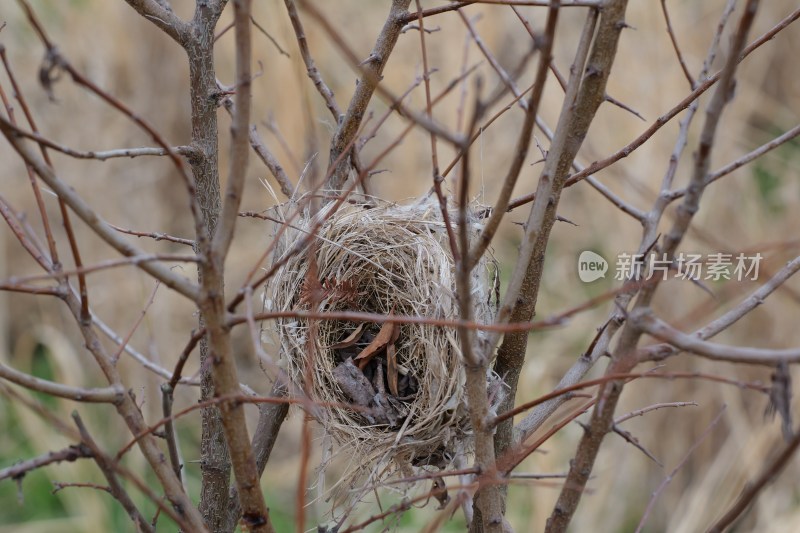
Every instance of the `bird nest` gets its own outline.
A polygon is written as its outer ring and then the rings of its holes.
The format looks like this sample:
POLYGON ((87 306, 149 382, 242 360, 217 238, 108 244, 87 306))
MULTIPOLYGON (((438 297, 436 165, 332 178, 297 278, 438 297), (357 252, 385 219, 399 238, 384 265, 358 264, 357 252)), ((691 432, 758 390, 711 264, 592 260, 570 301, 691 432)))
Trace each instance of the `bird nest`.
MULTIPOLYGON (((471 431, 466 403, 465 378, 457 329, 420 322, 396 324, 377 320, 390 314, 429 319, 452 319, 459 316, 455 288, 455 267, 440 209, 432 202, 422 202, 412 205, 347 206, 321 217, 327 217, 317 230, 315 266, 309 261, 308 246, 288 259, 270 283, 268 298, 274 311, 360 312, 376 315, 375 321, 363 320, 284 318, 277 320, 277 332, 286 369, 294 385, 306 392, 317 406, 311 412, 339 444, 356 446, 357 468, 388 463, 389 458, 405 472, 408 465, 447 467, 457 452, 468 448, 471 431)), ((473 314, 475 321, 488 324, 493 316, 495 265, 491 259, 482 259, 472 272, 473 314)), ((311 231, 312 222, 305 219, 288 229, 285 242, 296 247, 311 231)), ((483 331, 473 335, 476 345, 486 340, 483 331)))

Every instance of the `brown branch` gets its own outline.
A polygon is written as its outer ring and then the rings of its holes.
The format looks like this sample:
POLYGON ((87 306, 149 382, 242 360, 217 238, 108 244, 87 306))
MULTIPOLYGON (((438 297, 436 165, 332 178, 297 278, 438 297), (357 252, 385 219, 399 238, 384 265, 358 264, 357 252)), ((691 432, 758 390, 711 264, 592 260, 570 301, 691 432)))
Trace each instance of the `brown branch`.
MULTIPOLYGON (((225 326, 224 262, 232 241, 244 184, 249 152, 248 137, 251 97, 251 0, 234 0, 234 9, 236 52, 236 77, 237 81, 236 102, 232 126, 231 161, 227 188, 218 224, 214 230, 211 246, 205 251, 206 257, 200 266, 203 294, 198 302, 206 327, 209 351, 208 358, 210 379, 215 396, 231 394, 240 390, 230 333, 225 326)), ((258 480, 258 475, 247 429, 243 405, 236 403, 219 404, 219 416, 243 512, 243 524, 254 532, 274 532, 270 517, 258 480)), ((227 486, 220 484, 218 494, 224 502, 214 501, 206 511, 213 513, 214 524, 223 524, 227 513, 227 486)), ((224 454, 215 460, 226 460, 224 454)))
MULTIPOLYGON (((514 158, 508 170, 499 195, 491 214, 468 260, 469 269, 475 267, 488 248, 495 233, 506 213, 510 199, 528 153, 532 137, 533 128, 552 59, 552 52, 559 9, 559 2, 552 2, 548 14, 544 38, 540 46, 540 58, 532 91, 527 103, 525 119, 519 134, 514 152, 514 158)), ((473 31, 470 21, 459 11, 463 21, 473 31)))
MULTIPOLYGON (((249 141, 252 148, 270 172, 279 186, 282 193, 289 199, 294 198, 296 190, 290 179, 278 160, 267 147, 263 140, 259 135, 256 125, 251 125, 249 129, 249 141)), ((231 110, 226 105, 226 109, 231 110)))
POLYGON ((285 5, 293 28, 303 61, 305 65, 308 76, 312 81, 317 90, 322 97, 333 117, 338 123, 341 113, 334 97, 334 93, 324 81, 321 76, 311 55, 303 26, 298 13, 294 0, 284 0, 285 5))
POLYGON ((690 88, 694 89, 696 83, 688 69, 674 33, 669 15, 666 4, 666 0, 661 0, 661 5, 667 29, 667 31, 674 49, 681 68, 685 76, 689 83, 690 88))
POLYGON ((192 247, 196 244, 193 240, 172 236, 165 233, 157 232, 141 232, 123 228, 109 223, 109 225, 117 231, 123 233, 139 237, 145 237, 154 239, 155 241, 159 241, 163 240, 192 247))
POLYGON ((680 349, 712 360, 750 364, 774 366, 780 363, 800 363, 800 348, 788 349, 767 349, 722 345, 702 340, 694 336, 681 332, 655 316, 650 309, 635 309, 629 317, 629 322, 634 326, 647 333, 680 349))
MULTIPOLYGON (((46 55, 45 62, 40 72, 40 77, 47 79, 52 83, 53 70, 63 70, 67 72, 75 83, 91 92, 112 107, 120 112, 145 132, 162 148, 166 151, 168 157, 175 167, 187 190, 190 209, 192 214, 196 232, 199 233, 203 226, 203 218, 196 197, 196 184, 189 176, 181 159, 160 133, 147 121, 136 113, 125 104, 103 89, 82 74, 62 55, 49 38, 35 13, 30 7, 26 0, 17 0, 22 6, 30 23, 46 47, 46 55)), ((204 245, 203 237, 198 237, 199 244, 204 245)), ((190 39, 183 43, 187 47, 190 39)))
POLYGON ((742 515, 768 484, 774 480, 785 468, 794 455, 800 445, 800 431, 796 431, 795 435, 783 451, 773 460, 766 464, 761 474, 751 482, 747 484, 737 500, 721 518, 707 530, 711 533, 722 533, 742 515))
MULTIPOLYGON (((164 261, 187 262, 197 262, 198 258, 194 255, 176 254, 144 254, 136 256, 132 256, 120 259, 114 259, 91 265, 82 266, 78 268, 62 271, 64 275, 87 274, 107 270, 124 266, 135 266, 146 263, 164 261)), ((9 284, 22 283, 33 281, 47 280, 62 275, 59 273, 45 273, 26 276, 13 277, 8 279, 9 284)))
POLYGON ((697 402, 692 401, 688 402, 669 402, 653 404, 644 408, 633 411, 625 415, 623 415, 615 419, 614 424, 617 425, 632 418, 640 416, 652 411, 667 408, 674 408, 690 406, 698 406, 697 402))
POLYGON ((20 223, 18 215, 12 211, 11 207, 2 195, 0 195, 0 214, 6 222, 12 232, 26 251, 44 270, 49 271, 53 268, 53 264, 50 259, 45 256, 43 251, 29 238, 20 223))
MULTIPOLYGON (((474 465, 483 472, 496 472, 493 432, 490 418, 487 382, 487 371, 491 357, 476 350, 477 343, 473 331, 464 327, 458 327, 459 344, 466 377, 466 396, 475 449, 474 465)), ((458 188, 459 192, 457 218, 459 260, 456 265, 456 292, 458 300, 459 316, 463 323, 473 322, 471 278, 471 270, 468 260, 470 256, 470 225, 468 221, 470 168, 469 145, 463 147, 464 154, 461 163, 461 177, 458 188)), ((474 504, 476 511, 471 530, 478 528, 487 532, 498 533, 503 531, 504 499, 500 484, 490 482, 476 493, 474 504)), ((468 128, 468 138, 471 136, 484 110, 480 97, 480 85, 476 90, 474 110, 468 128)))
MULTIPOLYGON (((778 147, 795 138, 800 134, 800 124, 790 130, 757 148, 716 171, 708 174, 705 181, 706 186, 716 181, 778 147)), ((670 193, 669 199, 672 200, 682 197, 686 194, 686 187, 670 193)))
MULTIPOLYGON (((377 87, 384 68, 405 24, 403 17, 407 12, 411 0, 392 0, 390 11, 371 53, 362 66, 362 75, 358 83, 354 94, 332 140, 329 159, 331 165, 337 160, 354 138, 366 113, 369 102, 377 87)), ((329 188, 333 191, 340 191, 347 177, 349 169, 349 162, 345 160, 337 164, 328 181, 329 188)), ((315 18, 321 22, 319 15, 309 2, 301 0, 303 7, 312 13, 316 13, 315 18)))
POLYGON ((675 467, 662 481, 652 495, 635 532, 640 533, 644 526, 657 498, 674 478, 680 469, 686 464, 693 453, 699 446, 710 434, 713 429, 721 419, 727 407, 723 406, 715 417, 692 445, 684 456, 675 467))
MULTIPOLYGON (((202 521, 194 521, 185 515, 195 515, 193 507, 186 512, 179 501, 171 500, 172 506, 168 505, 161 494, 157 494, 146 484, 125 467, 109 458, 109 464, 113 465, 115 470, 131 482, 161 510, 172 518, 180 527, 192 527, 196 523, 199 533, 207 532, 202 521)), ((73 440, 82 440, 80 434, 71 427, 67 425, 47 407, 22 395, 0 383, 0 392, 34 412, 47 422, 49 426, 55 429, 73 440)), ((158 476, 159 468, 152 468, 158 476)), ((171 486, 165 485, 166 490, 170 490, 171 486)), ((94 453, 103 453, 95 449, 94 453)), ((146 458, 150 459, 149 455, 145 453, 146 458)), ((78 304, 75 309, 80 309, 78 304)))
POLYGON ((568 399, 572 397, 571 393, 585 388, 608 383, 615 380, 630 380, 643 378, 650 379, 665 379, 669 380, 680 379, 701 379, 735 386, 740 388, 754 390, 764 393, 768 392, 769 387, 759 382, 752 383, 739 381, 715 375, 695 372, 651 372, 608 374, 602 377, 573 384, 563 388, 559 388, 532 401, 521 404, 506 412, 500 414, 493 420, 497 423, 512 417, 536 406, 545 403, 554 398, 562 396, 568 399))
MULTIPOLYGON (((446 231, 451 252, 456 263, 460 262, 461 256, 450 218, 450 214, 447 204, 447 199, 442 187, 443 177, 440 172, 436 135, 430 132, 431 160, 433 185, 446 231)), ((423 62, 423 74, 426 103, 426 115, 433 120, 433 106, 430 88, 430 79, 431 71, 429 66, 423 19, 420 15, 418 19, 421 50, 423 62)), ((421 5, 420 0, 415 0, 417 10, 421 13, 421 5)))
MULTIPOLYGON (((638 137, 613 154, 588 166, 581 171, 570 176, 564 186, 569 187, 579 182, 588 176, 608 167, 629 155, 643 144, 667 123, 696 100, 719 80, 721 72, 717 72, 697 86, 693 91, 667 112, 655 120, 653 124, 638 137)), ((773 39, 781 31, 800 18, 800 8, 798 8, 753 42, 742 51, 738 59, 741 61, 761 46, 773 39)), ((510 210, 535 200, 535 195, 531 194, 516 198, 510 204, 510 210)))
MULTIPOLYGON (((57 246, 52 232, 50 220, 45 207, 41 189, 33 171, 30 166, 26 166, 26 171, 33 190, 36 203, 42 223, 50 255, 50 266, 47 266, 33 255, 34 259, 46 270, 50 269, 59 270, 61 266, 57 246)), ((34 120, 26 101, 23 97, 12 70, 6 54, 5 46, 0 45, 0 56, 14 92, 29 123, 33 128, 34 120)), ((0 96, 7 111, 10 123, 16 127, 14 109, 0 84, 0 96)))
MULTIPOLYGON (((100 161, 116 158, 134 158, 144 156, 165 156, 170 154, 166 149, 159 147, 149 147, 123 148, 100 151, 79 151, 51 140, 37 133, 23 130, 19 128, 14 128, 18 135, 32 140, 43 146, 77 159, 94 159, 100 161)), ((191 157, 197 153, 192 146, 174 146, 170 150, 182 156, 191 157)))
POLYGON ((66 293, 62 288, 58 287, 35 286, 23 285, 15 283, 14 284, 0 283, 0 291, 23 293, 37 295, 62 296, 66 293))
MULTIPOLYGON (((598 13, 592 9, 587 15, 581 37, 577 47, 557 129, 537 187, 537 200, 529 213, 520 253, 496 320, 500 323, 531 320, 534 315, 543 268, 544 256, 549 235, 556 218, 556 210, 563 181, 601 101, 599 97, 605 94, 605 83, 615 54, 616 40, 620 30, 613 27, 613 23, 607 23, 612 29, 611 42, 604 40, 591 55, 590 65, 599 58, 604 64, 585 68, 588 74, 591 67, 599 74, 588 77, 584 85, 582 80, 590 46, 597 22, 598 13)), ((501 409, 507 410, 512 406, 527 348, 528 334, 506 334, 497 352, 495 371, 502 376, 508 388, 508 398, 501 409)), ((500 426, 495 437, 498 453, 504 453, 515 442, 511 421, 500 426)), ((493 352, 499 341, 499 335, 495 334, 490 338, 489 353, 493 352)), ((609 12, 611 17, 621 17, 616 6, 609 12)))
POLYGON ((170 462, 177 478, 182 481, 182 470, 183 466, 180 455, 177 439, 177 435, 172 417, 172 411, 174 400, 174 390, 167 384, 162 384, 160 388, 162 395, 162 414, 164 419, 167 420, 164 427, 165 439, 167 443, 170 462))
POLYGON ((81 402, 96 403, 107 403, 116 404, 120 403, 125 392, 121 386, 114 386, 103 388, 94 388, 90 389, 70 386, 36 377, 19 371, 0 362, 0 377, 28 389, 53 396, 81 402))
POLYGON ((91 436, 77 412, 73 412, 72 416, 79 430, 82 440, 82 445, 90 450, 95 462, 98 466, 109 484, 108 487, 110 494, 121 504, 137 527, 137 530, 144 532, 155 532, 154 527, 143 517, 130 496, 118 479, 115 471, 116 467, 111 459, 100 449, 98 445, 91 436))
MULTIPOLYGON (((262 476, 267 464, 278 435, 280 428, 288 413, 290 403, 286 402, 259 403, 259 416, 257 425, 253 435, 252 445, 256 460, 259 477, 262 476)), ((231 504, 227 518, 227 530, 232 530, 241 515, 241 508, 236 489, 232 488, 230 499, 231 504)), ((283 375, 279 375, 273 385, 270 395, 274 398, 279 399, 287 397, 286 381, 287 377, 283 375)))
MULTIPOLYGON (((432 16, 460 9, 467 6, 475 4, 503 5, 518 6, 531 6, 548 7, 552 5, 552 2, 545 0, 465 0, 413 13, 407 14, 404 18, 405 23, 415 22, 420 16, 425 17, 432 16)), ((565 0, 560 7, 589 7, 596 8, 601 7, 602 2, 595 0, 565 0)))
MULTIPOLYGON (((56 247, 47 216, 41 201, 41 194, 30 165, 27 165, 27 172, 33 186, 34 192, 43 222, 45 233, 53 260, 53 270, 58 271, 62 268, 56 251, 56 247)), ((62 221, 73 258, 77 268, 83 264, 69 213, 64 200, 59 197, 58 203, 62 221)), ((17 84, 7 59, 3 53, 3 62, 12 84, 17 99, 21 106, 30 128, 36 133, 39 133, 35 120, 25 99, 17 84)), ((88 307, 89 309, 88 292, 84 275, 78 274, 78 281, 82 307, 81 318, 84 322, 89 320, 88 307)), ((49 167, 54 168, 48 152, 40 145, 40 151, 45 162, 49 167)), ((35 17, 26 4, 22 3, 32 23, 37 24, 35 17)), ((13 113, 9 113, 10 122, 15 126, 13 113)), ((67 283, 67 278, 58 278, 63 285, 67 283)))
MULTIPOLYGON (((641 283, 633 272, 631 277, 623 284, 615 298, 615 308, 599 331, 589 350, 580 357, 564 375, 557 385, 557 389, 564 388, 579 382, 601 357, 607 354, 611 341, 625 321, 625 310, 635 294, 641 287, 641 283)), ((689 112, 681 121, 680 129, 668 170, 663 179, 662 192, 657 199, 652 211, 647 216, 643 213, 638 218, 646 228, 639 247, 639 253, 647 255, 655 245, 658 223, 666 205, 661 199, 668 191, 674 171, 672 157, 676 160, 680 155, 686 142, 686 137, 693 113, 697 106, 696 102, 691 104, 689 112)), ((544 421, 561 405, 566 397, 562 396, 545 403, 533 410, 517 425, 516 432, 519 439, 524 439, 539 428, 544 421)), ((710 68, 717 50, 718 43, 728 18, 733 9, 735 0, 730 0, 723 11, 702 70, 699 77, 704 78, 710 68)))
MULTIPOLYGON (((100 237, 124 256, 129 257, 145 254, 117 235, 115 231, 70 187, 60 180, 48 166, 22 141, 18 137, 5 119, 0 116, 0 129, 10 143, 27 164, 31 165, 42 180, 100 237)), ((172 289, 192 300, 196 300, 198 291, 196 286, 181 276, 158 264, 146 262, 139 265, 140 268, 172 289)))
POLYGON ((93 455, 90 449, 84 445, 81 444, 77 445, 71 445, 59 451, 51 451, 38 457, 23 461, 6 468, 0 470, 0 480, 9 479, 19 481, 31 471, 53 464, 63 462, 73 462, 82 458, 91 458, 93 455))
MULTIPOLYGON (((162 506, 179 525, 200 532, 207 531, 201 516, 170 467, 163 459, 163 454, 155 438, 149 435, 136 442, 172 506, 163 506, 162 498, 156 497, 154 501, 162 506)), ((80 320, 82 306, 74 294, 68 293, 64 299, 81 332, 85 345, 112 386, 123 386, 120 375, 90 323, 85 323, 80 320)), ((115 406, 117 411, 133 435, 141 434, 147 426, 141 412, 132 395, 122 394, 122 401, 115 406)), ((137 482, 137 486, 148 494, 153 492, 145 485, 137 482)), ((121 466, 116 463, 109 463, 114 465, 114 469, 121 472, 121 466)), ((136 479, 130 475, 128 479, 136 479)))
MULTIPOLYGON (((729 327, 755 308, 763 304, 766 298, 785 283, 790 277, 800 271, 800 256, 792 260, 782 269, 738 305, 726 313, 691 334, 693 338, 704 340, 711 338, 729 327)), ((640 360, 651 360, 658 361, 679 353, 680 351, 669 345, 660 344, 641 348, 639 355, 640 360)))
POLYGON ((125 0, 128 4, 142 16, 154 24, 178 43, 182 45, 186 42, 190 35, 191 31, 191 25, 183 21, 167 6, 162 5, 156 0, 125 0))
MULTIPOLYGON (((734 76, 758 5, 758 0, 748 0, 730 47, 728 60, 721 74, 719 83, 708 107, 687 195, 678 210, 675 221, 664 241, 661 252, 671 259, 698 208, 716 131, 722 111, 730 99, 734 76)), ((620 380, 605 385, 598 394, 598 407, 594 409, 589 426, 580 442, 574 459, 571 463, 569 475, 547 524, 547 533, 565 531, 579 503, 604 437, 613 425, 614 412, 624 385, 620 380)), ((628 322, 623 329, 607 373, 626 372, 638 363, 636 347, 642 332, 628 322)), ((635 309, 647 309, 660 283, 655 282, 642 288, 635 304, 635 309)))
POLYGON ((215 231, 211 247, 212 257, 207 258, 209 262, 219 261, 221 267, 224 263, 233 238, 243 191, 249 157, 248 137, 252 96, 251 56, 252 52, 250 16, 251 0, 234 1, 236 59, 236 99, 231 128, 230 164, 227 185, 218 226, 215 231))
POLYGON ((251 16, 250 18, 251 22, 273 45, 278 51, 282 55, 288 58, 291 58, 290 54, 284 50, 273 36, 251 16))

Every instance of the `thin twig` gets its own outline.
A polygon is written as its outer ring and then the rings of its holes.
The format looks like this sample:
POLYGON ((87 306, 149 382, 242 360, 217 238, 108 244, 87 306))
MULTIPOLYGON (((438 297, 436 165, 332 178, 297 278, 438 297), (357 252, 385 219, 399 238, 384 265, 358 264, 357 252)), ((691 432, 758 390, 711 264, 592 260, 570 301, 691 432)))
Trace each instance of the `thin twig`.
POLYGON ((737 500, 720 519, 708 529, 709 533, 722 533, 742 515, 768 484, 774 480, 785 468, 787 464, 792 458, 800 445, 800 431, 796 431, 795 435, 783 451, 773 460, 767 463, 759 476, 747 484, 737 500))
POLYGON ((121 504, 137 527, 137 529, 143 532, 155 532, 154 528, 146 521, 136 506, 131 497, 119 480, 116 474, 117 467, 106 454, 101 451, 98 445, 91 436, 77 412, 73 412, 72 417, 80 432, 82 440, 82 445, 89 449, 95 462, 98 466, 109 484, 109 492, 121 504))
POLYGON ((19 481, 30 472, 48 465, 63 462, 73 462, 82 458, 89 458, 93 457, 92 451, 85 446, 80 445, 71 445, 61 450, 48 452, 40 456, 17 463, 9 467, 0 470, 0 480, 9 479, 19 481))
MULTIPOLYGON (((588 166, 581 171, 570 176, 564 186, 571 187, 588 176, 608 167, 627 156, 640 147, 661 128, 697 99, 711 87, 719 81, 721 71, 711 76, 697 86, 695 90, 658 118, 641 135, 613 154, 588 166)), ((800 17, 800 8, 798 8, 745 48, 739 56, 739 61, 741 61, 761 46, 770 41, 779 33, 800 17)), ((535 195, 531 194, 516 198, 510 204, 510 208, 515 208, 530 202, 534 200, 535 195)))
POLYGON ((721 419, 727 407, 723 406, 715 417, 689 449, 685 455, 672 471, 665 477, 657 488, 652 494, 647 506, 638 525, 635 533, 641 532, 658 497, 672 480, 681 468, 686 464, 693 453, 699 446, 710 434, 713 429, 721 419))
MULTIPOLYGON (((800 124, 790 130, 739 158, 718 170, 708 174, 705 181, 706 185, 710 184, 716 181, 778 147, 795 138, 800 134, 800 124)), ((670 193, 669 199, 672 200, 682 197, 686 194, 686 187, 670 193)))
POLYGON ((781 350, 777 349, 756 348, 735 346, 726 346, 702 340, 694 336, 681 332, 655 316, 650 309, 636 309, 631 312, 629 322, 643 331, 682 350, 713 360, 750 364, 774 366, 780 363, 795 363, 800 362, 800 348, 786 349, 781 350))
MULTIPOLYGON (((529 6, 550 7, 552 2, 545 0, 466 0, 428 9, 421 12, 410 13, 403 18, 407 22, 411 22, 416 21, 419 16, 426 17, 440 14, 460 9, 473 4, 488 4, 518 6, 529 6)), ((588 7, 597 8, 601 6, 602 2, 595 0, 567 0, 560 4, 563 7, 588 7)))
POLYGON ((0 377, 28 389, 53 396, 81 402, 119 404, 125 392, 121 386, 112 386, 104 388, 83 388, 70 386, 36 377, 19 371, 0 362, 0 377))
POLYGON ((661 5, 668 33, 680 65, 682 70, 692 89, 695 87, 695 81, 688 69, 674 33, 667 8, 666 4, 666 0, 661 0, 661 5))
POLYGON ((647 413, 656 410, 666 408, 675 408, 689 406, 698 406, 697 402, 691 401, 687 402, 670 402, 653 404, 644 408, 633 411, 625 415, 623 415, 615 419, 614 424, 620 424, 623 422, 635 417, 642 416, 647 413))
POLYGON ((165 233, 157 232, 141 232, 123 228, 109 223, 110 226, 119 232, 139 237, 145 237, 154 239, 155 241, 159 241, 163 240, 192 247, 196 244, 193 240, 169 235, 165 233))

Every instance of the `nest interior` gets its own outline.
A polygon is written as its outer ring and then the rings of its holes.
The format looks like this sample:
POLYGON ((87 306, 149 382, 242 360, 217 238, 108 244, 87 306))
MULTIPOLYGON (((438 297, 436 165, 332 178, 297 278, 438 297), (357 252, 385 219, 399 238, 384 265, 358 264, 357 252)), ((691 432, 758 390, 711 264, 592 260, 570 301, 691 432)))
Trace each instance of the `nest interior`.
MULTIPOLYGON (((323 320, 312 323, 304 319, 290 318, 277 320, 277 332, 286 369, 294 383, 311 394, 313 401, 335 406, 316 409, 315 416, 338 443, 358 447, 361 466, 393 458, 402 464, 444 466, 468 444, 469 428, 462 363, 455 329, 417 323, 400 324, 323 320)), ((316 281, 309 273, 308 253, 294 253, 280 270, 268 289, 272 308, 277 311, 309 310, 313 301, 318 311, 357 311, 382 315, 393 314, 433 318, 457 318, 454 263, 438 206, 426 201, 411 205, 347 206, 330 215, 317 232, 316 281)), ((487 322, 491 319, 490 260, 486 259, 473 270, 473 305, 475 321, 487 322)), ((287 232, 285 242, 296 247, 309 232, 310 222, 304 219, 287 232)), ((475 342, 480 342, 483 335, 477 332, 475 342)))

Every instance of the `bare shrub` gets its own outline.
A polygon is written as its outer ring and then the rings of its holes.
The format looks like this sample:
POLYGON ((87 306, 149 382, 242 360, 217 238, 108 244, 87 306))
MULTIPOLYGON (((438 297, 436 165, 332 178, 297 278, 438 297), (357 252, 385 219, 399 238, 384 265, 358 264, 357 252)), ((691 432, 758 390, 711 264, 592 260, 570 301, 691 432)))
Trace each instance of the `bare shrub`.
POLYGON ((797 149, 796 7, 791 0, 630 3, 625 0, 382 2, 139 0, 60 3, 20 0, 0 10, 2 173, 0 177, 0 309, 1 479, 0 494, 28 501, 24 506, 5 505, 14 523, 68 516, 73 530, 296 531, 358 531, 377 527, 434 531, 449 521, 472 531, 541 530, 724 530, 734 524, 758 531, 800 521, 793 485, 785 479, 800 438, 793 424, 792 366, 800 360, 797 320, 797 149))

